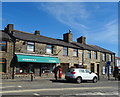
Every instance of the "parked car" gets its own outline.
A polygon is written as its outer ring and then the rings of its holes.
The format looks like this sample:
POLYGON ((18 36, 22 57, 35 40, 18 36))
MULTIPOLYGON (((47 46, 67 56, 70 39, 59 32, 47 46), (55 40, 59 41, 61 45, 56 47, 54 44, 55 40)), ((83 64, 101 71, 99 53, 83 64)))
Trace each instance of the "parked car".
POLYGON ((65 79, 68 81, 74 80, 78 83, 80 83, 84 80, 92 80, 94 84, 95 83, 98 81, 98 76, 94 73, 86 69, 78 68, 71 68, 69 69, 68 70, 65 75, 65 79))

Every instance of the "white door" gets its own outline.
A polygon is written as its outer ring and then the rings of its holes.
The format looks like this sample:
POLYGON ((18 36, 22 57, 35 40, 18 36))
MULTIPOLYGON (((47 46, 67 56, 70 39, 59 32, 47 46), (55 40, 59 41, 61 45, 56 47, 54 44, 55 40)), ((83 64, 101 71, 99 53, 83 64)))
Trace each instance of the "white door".
POLYGON ((89 70, 85 70, 85 74, 86 80, 92 80, 93 79, 93 75, 89 70))

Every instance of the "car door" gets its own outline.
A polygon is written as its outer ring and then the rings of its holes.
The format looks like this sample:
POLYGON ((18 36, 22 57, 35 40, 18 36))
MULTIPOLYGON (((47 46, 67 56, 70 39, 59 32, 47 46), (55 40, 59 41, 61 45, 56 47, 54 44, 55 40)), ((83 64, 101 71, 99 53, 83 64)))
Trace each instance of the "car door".
POLYGON ((93 79, 93 75, 92 72, 86 69, 85 72, 86 76, 86 80, 92 80, 93 79))
POLYGON ((80 74, 78 75, 82 77, 82 80, 86 80, 88 75, 86 75, 86 71, 84 69, 80 69, 79 72, 80 74))

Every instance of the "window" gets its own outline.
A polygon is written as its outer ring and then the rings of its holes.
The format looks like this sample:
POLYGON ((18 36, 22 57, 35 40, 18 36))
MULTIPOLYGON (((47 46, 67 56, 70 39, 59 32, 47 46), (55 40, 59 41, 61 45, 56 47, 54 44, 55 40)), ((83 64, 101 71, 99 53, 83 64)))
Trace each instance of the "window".
POLYGON ((34 52, 35 47, 33 42, 27 42, 27 51, 30 51, 34 52))
POLYGON ((87 51, 87 58, 89 58, 90 60, 91 56, 91 51, 87 51))
POLYGON ((106 54, 104 52, 102 55, 102 60, 105 61, 106 61, 106 54))
POLYGON ((67 47, 63 47, 63 55, 68 56, 68 48, 67 47))
POLYGON ((81 69, 81 70, 78 71, 81 73, 85 73, 85 71, 81 69))
POLYGON ((0 44, 0 51, 6 51, 7 47, 6 43, 7 45, 6 41, 1 41, 0 44))
POLYGON ((6 60, 4 58, 0 58, 0 72, 6 72, 6 60))
MULTIPOLYGON (((107 76, 108 72, 108 67, 104 66, 103 67, 102 72, 103 70, 102 74, 106 74, 107 76)), ((111 66, 109 66, 109 74, 112 74, 113 70, 113 67, 111 66)))
POLYGON ((86 73, 90 73, 90 71, 88 70, 86 70, 86 73))
POLYGON ((94 59, 97 59, 97 52, 94 52, 94 59))
POLYGON ((113 55, 109 54, 109 59, 110 63, 112 60, 112 56, 113 55))
POLYGON ((52 54, 53 52, 53 46, 51 45, 47 45, 46 48, 46 53, 48 54, 52 54))
POLYGON ((102 74, 106 74, 106 67, 104 65, 102 69, 102 74))
POLYGON ((78 56, 78 49, 74 49, 73 52, 73 56, 78 56))

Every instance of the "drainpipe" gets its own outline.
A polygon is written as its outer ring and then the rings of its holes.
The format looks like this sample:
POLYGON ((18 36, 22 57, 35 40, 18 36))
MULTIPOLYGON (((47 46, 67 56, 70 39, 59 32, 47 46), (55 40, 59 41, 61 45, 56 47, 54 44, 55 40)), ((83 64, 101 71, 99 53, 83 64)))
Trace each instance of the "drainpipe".
POLYGON ((82 50, 82 64, 84 67, 84 50, 82 50))

